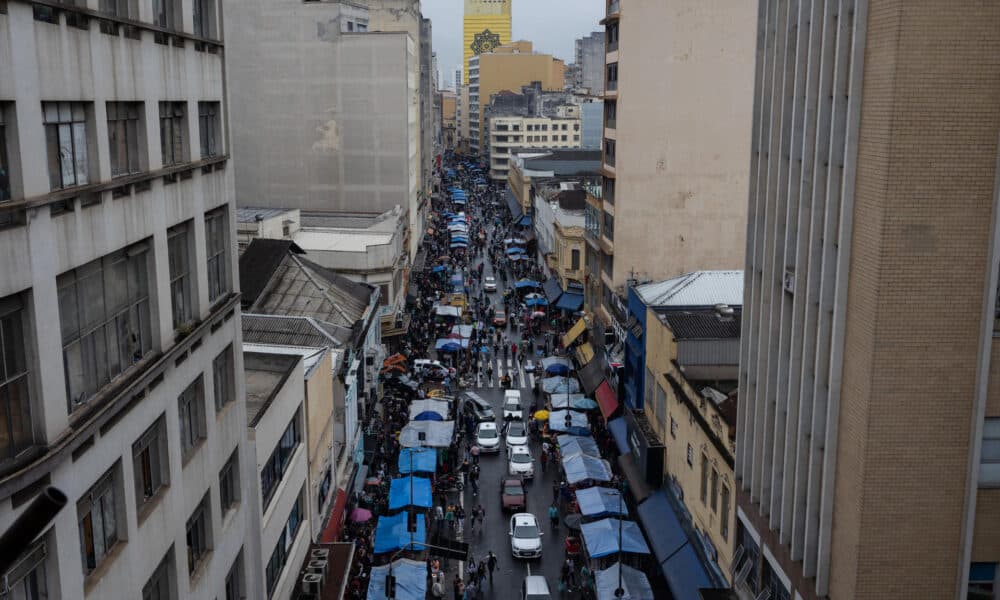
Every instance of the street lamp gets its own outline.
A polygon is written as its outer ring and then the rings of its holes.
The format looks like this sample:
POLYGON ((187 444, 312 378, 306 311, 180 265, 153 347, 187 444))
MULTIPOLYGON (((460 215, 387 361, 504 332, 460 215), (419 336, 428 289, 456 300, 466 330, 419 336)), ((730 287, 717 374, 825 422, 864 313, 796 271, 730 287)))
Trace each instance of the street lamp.
POLYGON ((623 564, 623 549, 622 530, 623 526, 622 517, 623 516, 622 507, 624 488, 624 481, 620 479, 619 484, 618 513, 619 523, 619 562, 618 585, 615 591, 615 597, 620 598, 624 596, 624 590, 622 582, 623 564))

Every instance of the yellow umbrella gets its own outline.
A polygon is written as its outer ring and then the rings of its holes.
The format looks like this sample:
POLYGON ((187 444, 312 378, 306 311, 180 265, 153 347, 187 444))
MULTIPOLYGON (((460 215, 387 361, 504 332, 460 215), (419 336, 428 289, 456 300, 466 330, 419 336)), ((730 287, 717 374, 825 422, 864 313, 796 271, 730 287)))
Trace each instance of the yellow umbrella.
POLYGON ((427 397, 434 398, 442 396, 445 394, 445 390, 438 388, 430 390, 427 394, 427 397))
POLYGON ((549 411, 545 410, 540 410, 534 413, 534 418, 538 420, 547 420, 549 417, 549 411))

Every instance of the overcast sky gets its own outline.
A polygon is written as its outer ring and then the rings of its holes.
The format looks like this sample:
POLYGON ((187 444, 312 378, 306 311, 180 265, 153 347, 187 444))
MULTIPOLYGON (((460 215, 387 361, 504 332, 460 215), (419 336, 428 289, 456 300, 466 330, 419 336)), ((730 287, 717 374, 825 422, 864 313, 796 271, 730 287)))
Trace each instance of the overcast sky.
MULTIPOLYGON (((574 40, 594 31, 604 30, 598 23, 603 16, 606 2, 602 0, 512 0, 512 40, 526 39, 532 41, 535 51, 552 54, 568 63, 573 62, 574 40)), ((422 14, 432 20, 433 38, 433 49, 437 54, 442 87, 451 86, 454 71, 462 62, 462 34, 463 0, 421 0, 422 14)))

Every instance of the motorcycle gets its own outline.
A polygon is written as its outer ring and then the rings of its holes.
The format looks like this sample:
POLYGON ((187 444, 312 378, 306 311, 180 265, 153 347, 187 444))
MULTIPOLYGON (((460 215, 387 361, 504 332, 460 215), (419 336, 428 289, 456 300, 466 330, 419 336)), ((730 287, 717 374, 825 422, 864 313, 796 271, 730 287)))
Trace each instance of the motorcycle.
POLYGON ((453 475, 445 475, 440 477, 439 477, 435 484, 435 492, 439 494, 444 493, 463 492, 464 486, 461 479, 453 475))

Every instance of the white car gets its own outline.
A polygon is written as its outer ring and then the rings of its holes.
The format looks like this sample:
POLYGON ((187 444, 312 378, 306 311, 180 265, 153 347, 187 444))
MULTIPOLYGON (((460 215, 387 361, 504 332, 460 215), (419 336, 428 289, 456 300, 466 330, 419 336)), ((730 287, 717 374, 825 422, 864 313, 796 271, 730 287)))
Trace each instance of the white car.
POLYGON ((477 437, 477 444, 480 448, 480 452, 491 453, 495 453, 499 452, 500 442, 500 436, 496 424, 492 422, 482 422, 478 424, 477 437))
POLYGON ((512 554, 516 558, 537 558, 542 556, 541 536, 544 534, 540 531, 536 517, 530 513, 517 513, 511 517, 509 532, 511 539, 512 554))
POLYGON ((484 278, 483 289, 487 292, 497 292, 497 283, 495 278, 489 276, 484 278))
POLYGON ((521 445, 517 446, 508 446, 508 473, 512 476, 519 476, 525 479, 533 479, 533 460, 530 451, 526 445, 521 445))
POLYGON ((505 420, 509 415, 511 419, 523 420, 524 416, 522 407, 520 390, 506 390, 504 395, 503 414, 505 420))
POLYGON ((520 446, 526 446, 528 442, 528 435, 526 425, 521 421, 510 421, 507 427, 506 434, 506 445, 508 449, 520 446))

